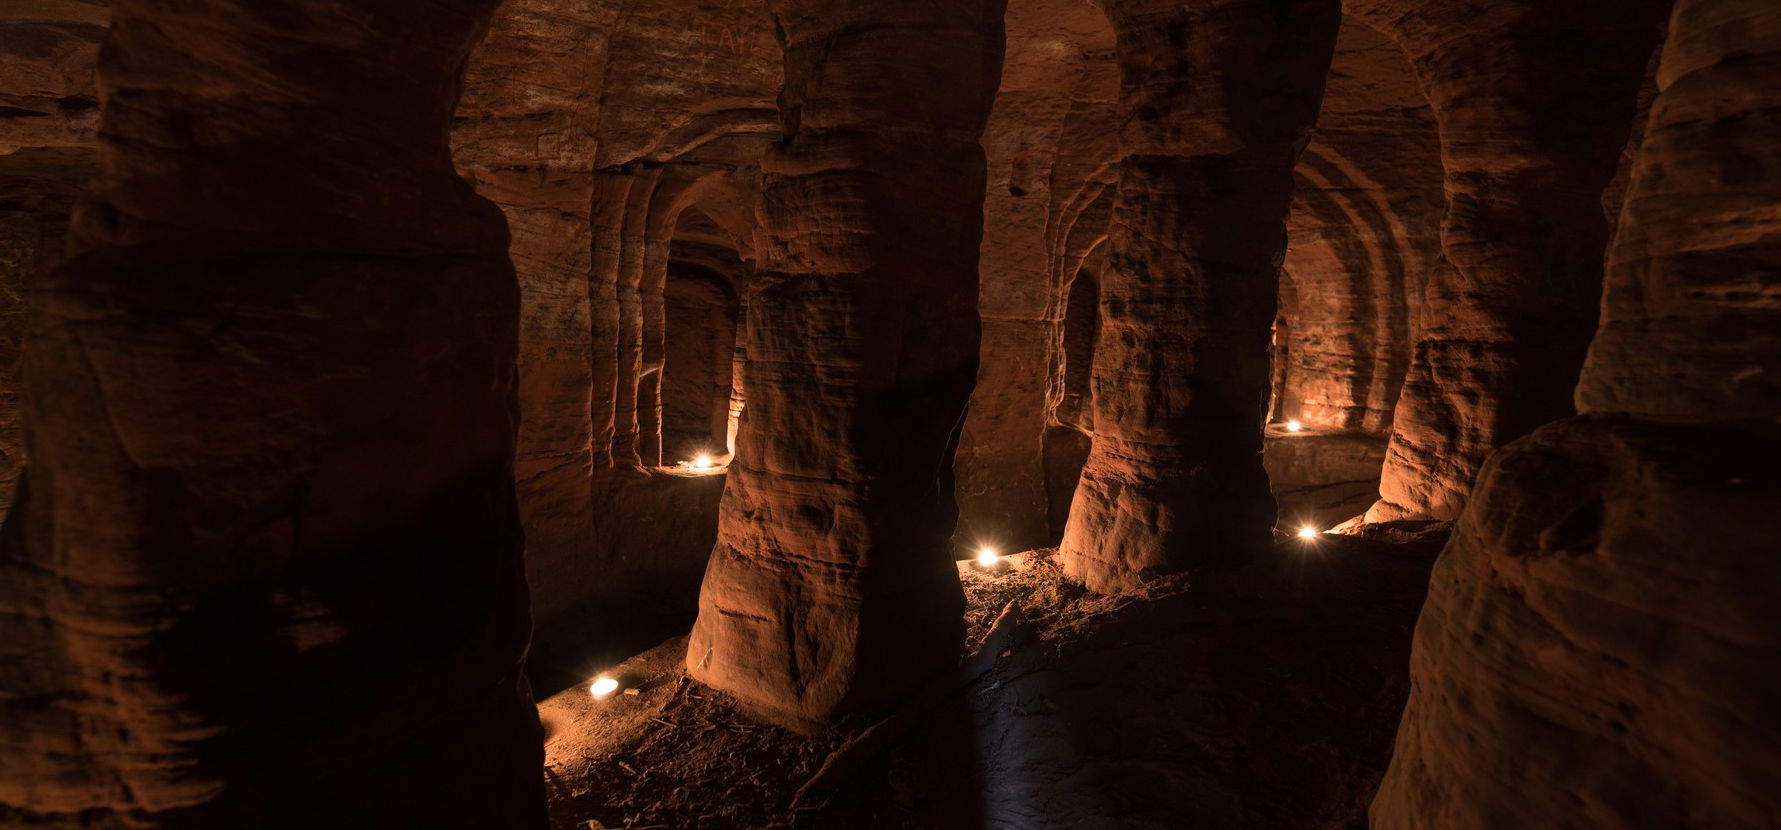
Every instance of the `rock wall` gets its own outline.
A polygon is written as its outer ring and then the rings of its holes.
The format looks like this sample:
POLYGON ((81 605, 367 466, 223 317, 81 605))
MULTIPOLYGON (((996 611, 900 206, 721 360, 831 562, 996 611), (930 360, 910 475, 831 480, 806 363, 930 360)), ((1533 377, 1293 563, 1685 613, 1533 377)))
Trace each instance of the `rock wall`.
MULTIPOLYGON (((1275 326, 1271 418, 1300 420, 1310 428, 1386 436, 1419 324, 1422 284, 1436 257, 1443 193, 1434 116, 1400 47, 1356 17, 1346 17, 1340 27, 1323 102, 1310 143, 1297 162, 1275 326)), ((1047 367, 1043 430, 1036 459, 1025 436, 1031 407, 1022 350, 1007 350, 986 322, 985 362, 960 453, 961 550, 969 552, 978 538, 1027 545, 1036 534, 1025 499, 1045 495, 1051 544, 1060 538, 1087 451, 1094 417, 1087 370, 1093 359, 1101 275, 1114 179, 1117 79, 1111 46, 1073 34, 1071 44, 1083 43, 1080 62, 1056 60, 1054 39, 1037 38, 1050 67, 1075 69, 1075 81, 1048 77, 1044 95, 1032 81, 1019 86, 1023 32, 1061 15, 1047 3, 1015 3, 1010 10, 1010 66, 986 138, 993 174, 999 170, 997 141, 1023 150, 1056 139, 1054 173, 1044 190, 1014 181, 1025 166, 1008 165, 1009 186, 1023 192, 1014 198, 993 183, 986 195, 986 228, 983 307, 987 320, 1006 280, 1032 278, 998 269, 1009 248, 1037 248, 1018 222, 998 213, 998 204, 1030 205, 1034 195, 1050 194, 1045 246, 1052 252, 1044 320, 1051 330, 1042 359, 1047 367), (1032 105, 1069 92, 1073 97, 1059 135, 1050 140, 1049 122, 1021 120, 1050 110, 1032 105), (982 525, 1018 528, 1004 534, 974 532, 982 525), (978 426, 991 421, 1004 427, 994 433, 978 426)), ((1320 471, 1316 451, 1293 451, 1295 473, 1272 489, 1293 491, 1293 516, 1339 510, 1372 485, 1356 483, 1352 455, 1343 449, 1320 471), (1342 498, 1310 497, 1323 507, 1300 511, 1308 490, 1340 482, 1342 498)), ((1023 331, 1025 317, 1004 324, 1023 331)), ((1348 441, 1310 443, 1347 448, 1348 441)))
POLYGON ((594 485, 603 496, 597 507, 601 519, 594 527, 590 551, 554 567, 527 562, 534 595, 543 599, 533 604, 537 631, 527 662, 528 674, 539 696, 586 682, 587 677, 674 636, 684 634, 693 621, 704 570, 717 535, 716 516, 726 477, 722 471, 610 470, 595 479, 594 485))
POLYGON ((979 256, 979 309, 983 327, 980 367, 954 465, 960 515, 955 550, 966 557, 985 544, 1009 551, 1052 545, 1057 539, 1048 517, 1048 486, 1043 461, 1051 362, 1060 357, 1053 342, 1065 308, 1056 298, 1070 283, 1053 271, 1059 262, 1054 221, 1066 202, 1112 162, 1111 105, 1118 87, 1112 59, 1113 33, 1103 11, 1081 0, 1014 0, 1006 11, 1007 49, 1000 86, 982 139, 989 177, 983 199, 984 237, 979 256))
POLYGON ((1159 574, 1266 548, 1276 512, 1259 454, 1270 372, 1269 332, 1276 310, 1277 279, 1295 163, 1318 109, 1340 18, 1338 5, 1315 0, 1278 5, 1240 0, 1194 5, 1135 1, 1110 3, 1122 73, 1119 101, 1121 162, 1104 270, 1100 282, 1101 320, 1094 361, 1092 445, 1076 492, 1060 550, 1065 572, 1098 591, 1131 588, 1159 574))
POLYGON ((1492 455, 1452 541, 1436 566, 1412 654, 1412 689, 1390 770, 1371 808, 1375 828, 1767 827, 1781 811, 1774 775, 1781 766, 1781 615, 1774 602, 1781 589, 1771 525, 1781 510, 1781 482, 1773 468, 1781 438, 1781 309, 1774 300, 1781 270, 1781 8, 1760 0, 1679 0, 1671 19, 1656 99, 1609 256, 1602 319, 1575 393, 1580 416, 1550 425, 1492 455))
POLYGON ((1417 689, 1374 820, 1383 827, 1758 825, 1775 807, 1758 769, 1774 766, 1774 587, 1756 530, 1777 508, 1775 478, 1760 467, 1781 410, 1773 302, 1776 14, 1756 0, 1684 0, 1658 78, 1648 63, 1664 4, 1352 0, 1339 27, 1331 0, 1022 0, 913 4, 903 0, 506 0, 469 51, 492 0, 226 3, 123 2, 102 167, 94 65, 110 13, 95 0, 24 0, 0 22, 0 504, 9 501, 28 442, 36 460, 0 552, 0 670, 17 689, 0 722, 0 820, 109 826, 327 824, 310 803, 344 803, 368 822, 509 825, 536 820, 535 728, 516 673, 527 624, 516 547, 523 526, 535 637, 533 678, 556 687, 698 620, 688 666, 771 717, 803 726, 884 706, 953 657, 959 625, 950 556, 1062 542, 1072 575, 1107 591, 1260 547, 1276 517, 1326 526, 1370 498, 1385 436, 1392 438, 1374 519, 1459 516, 1487 453, 1573 411, 1496 456, 1440 568, 1416 642, 1417 689), (61 266, 71 204, 95 173, 100 183, 61 266), (674 469, 707 442, 730 469, 674 469), (1617 227, 1599 333, 1600 250, 1617 227), (1303 435, 1257 429, 1265 415, 1306 423, 1303 435), (1630 129, 1661 85, 1647 142, 1630 129))
MULTIPOLYGON (((721 240, 702 230, 701 243, 724 248, 723 267, 743 277, 753 232, 753 193, 768 132, 777 129, 772 108, 780 73, 779 52, 763 2, 695 0, 680 4, 627 4, 612 0, 512 0, 499 5, 486 36, 471 54, 453 129, 453 161, 479 193, 503 207, 514 237, 511 252, 521 285, 520 423, 516 460, 521 505, 542 648, 572 653, 669 632, 633 628, 625 621, 640 619, 633 591, 598 576, 601 570, 644 559, 680 569, 691 586, 673 594, 681 627, 692 618, 693 598, 716 523, 715 503, 701 484, 640 473, 680 459, 650 428, 661 423, 659 383, 674 376, 664 365, 670 340, 660 297, 645 297, 646 270, 661 282, 688 193, 698 214, 720 217, 721 240), (632 531, 659 524, 626 508, 655 503, 705 531, 648 539, 632 531), (595 217, 596 182, 616 178, 628 189, 606 203, 615 216, 595 217), (627 253, 619 242, 628 211, 640 211, 627 253), (632 175, 666 183, 659 199, 656 183, 629 190, 632 175), (626 304, 618 304, 621 263, 628 270, 626 304), (611 462, 615 438, 622 439, 621 466, 611 462), (652 221, 660 238, 644 240, 642 229, 652 221), (587 633, 594 619, 604 620, 597 635, 587 633), (600 527, 627 520, 632 528, 600 527)), ((0 190, 10 239, 22 239, 27 224, 52 236, 39 250, 58 250, 69 204, 91 171, 97 111, 91 73, 108 19, 104 4, 90 0, 32 0, 20 18, 3 21, 1 104, 13 114, 1 121, 0 190)), ((4 404, 17 385, 0 384, 0 481, 6 480, 23 450, 4 404)), ((8 242, 10 264, 35 256, 8 242)), ((23 271, 9 265, 6 280, 23 280, 23 271)))
MULTIPOLYGON (((470 56, 452 134, 453 161, 479 195, 501 206, 511 232, 510 252, 520 289, 518 372, 520 412, 514 465, 536 616, 543 620, 582 601, 557 591, 594 549, 592 469, 593 321, 596 315, 588 281, 594 259, 592 218, 599 95, 612 32, 619 14, 619 2, 560 3, 553 0, 508 0, 497 8, 487 33, 470 56)), ((554 637, 551 627, 541 627, 539 637, 547 646, 554 637)))
POLYGON ((1400 390, 1420 324, 1423 283, 1438 254, 1440 219, 1444 196, 1435 120, 1401 48, 1351 14, 1343 19, 1325 93, 1312 139, 1298 163, 1281 284, 1275 355, 1279 374, 1272 416, 1279 420, 1297 420, 1309 428, 1389 435, 1400 390))
POLYGON ((739 306, 734 287, 726 277, 702 268, 684 264, 671 267, 664 289, 666 330, 662 394, 663 417, 662 430, 665 459, 696 459, 701 453, 715 459, 725 455, 733 362, 739 306))
POLYGON ((1265 432, 1263 462, 1278 506, 1277 525, 1284 533, 1295 533, 1308 526, 1323 532, 1362 513, 1377 497, 1378 478, 1383 462, 1386 441, 1381 437, 1358 432, 1288 431, 1276 425, 1265 432))
POLYGON ((682 212, 721 218, 720 236, 706 233, 700 241, 727 246, 731 262, 750 256, 753 194, 781 69, 764 3, 715 0, 643 4, 604 0, 509 0, 498 8, 487 36, 472 55, 453 133, 454 160, 479 193, 502 207, 513 230, 512 255, 521 290, 519 365, 521 417, 516 460, 541 670, 551 676, 577 677, 613 654, 682 629, 691 620, 698 583, 715 533, 717 479, 656 474, 656 467, 680 460, 675 442, 663 439, 662 383, 674 383, 669 351, 684 345, 670 329, 664 291, 682 212), (646 571, 646 589, 614 576, 646 571))
POLYGON ((1349 9, 1398 41, 1408 55, 1438 120, 1447 195, 1440 261, 1427 278, 1421 330, 1397 411, 1378 503, 1366 514, 1369 521, 1415 518, 1452 519, 1461 511, 1483 459, 1493 449, 1571 411, 1570 395, 1596 320, 1607 226, 1600 207, 1634 119, 1640 80, 1658 36, 1665 5, 1661 0, 1554 4, 1524 0, 1403 5, 1392 0, 1360 0, 1349 9))
POLYGON ((22 470, 24 460, 22 426, 19 409, 19 374, 25 324, 24 294, 26 285, 33 280, 47 243, 39 213, 29 210, 6 210, 0 213, 0 515, 10 506, 16 481, 22 470))
POLYGON ((0 104, 6 116, 0 119, 0 158, 25 148, 89 147, 98 128, 99 112, 93 72, 98 57, 99 45, 110 19, 106 3, 99 0, 20 0, 8 6, 0 22, 0 104))
POLYGON ((1081 470, 1088 455, 1093 414, 1091 385, 1094 348, 1100 329, 1100 275, 1106 264, 1106 242, 1118 169, 1119 145, 1116 124, 1121 72, 1115 49, 1111 21, 1104 21, 1094 40, 1085 44, 1079 77, 1071 88, 1069 106, 1058 134, 1057 158, 1074 162, 1054 164, 1050 181, 1051 204, 1046 214, 1045 247, 1049 258, 1046 318, 1048 327, 1043 429, 1040 456, 1046 499, 1047 545, 1054 545, 1062 538, 1081 470))
POLYGON ((24 300, 29 284, 59 263, 71 206, 94 167, 93 141, 98 127, 98 100, 93 78, 100 44, 110 20, 105 4, 88 0, 33 0, 21 9, 8 8, 0 23, 0 141, 0 516, 4 516, 24 461, 24 440, 19 407, 20 363, 26 318, 24 300))
MULTIPOLYGON (((513 232, 512 255, 521 286, 520 420, 516 466, 541 649, 567 655, 661 632, 633 630, 634 593, 598 574, 617 563, 648 559, 682 568, 696 581, 707 551, 684 548, 702 533, 650 540, 615 524, 652 525, 655 517, 629 514, 625 505, 674 505, 675 519, 714 529, 715 504, 687 479, 643 473, 686 459, 686 436, 675 437, 673 352, 689 347, 664 303, 670 262, 710 267, 741 287, 752 267, 759 160, 775 124, 781 56, 764 3, 711 0, 639 5, 607 0, 512 0, 501 5, 470 61, 453 131, 453 161, 480 194, 502 206, 513 232)), ((1020 0, 1005 15, 1011 47, 983 141, 988 161, 979 309, 984 325, 981 366, 954 465, 961 514, 953 551, 966 556, 981 543, 1014 550, 1058 541, 1087 451, 1092 397, 1085 372, 1066 377, 1066 363, 1087 367, 1094 349, 1066 345, 1067 330, 1094 332, 1100 312, 1070 316, 1068 298, 1099 278, 1116 176, 1118 67, 1106 14, 1083 0, 1020 0)), ((1299 165, 1282 297, 1290 303, 1296 278, 1316 300, 1282 313, 1305 318, 1289 386, 1299 417, 1375 430, 1408 318, 1400 275, 1416 273, 1413 253, 1433 229, 1409 172, 1427 167, 1428 148, 1417 134, 1426 120, 1394 51, 1352 22, 1343 29, 1321 129, 1299 165), (1365 383, 1337 379, 1348 369, 1373 372, 1365 383)), ((34 106, 44 112, 81 112, 79 72, 94 60, 104 9, 75 1, 67 26, 88 34, 88 47, 31 48, 31 77, 61 78, 34 106)), ((92 135, 67 132, 87 117, 60 120, 69 152, 86 152, 92 135)), ((746 407, 739 375, 733 372, 731 410, 746 407)), ((678 592, 677 608, 690 619, 690 593, 678 592)))
POLYGON ((446 136, 461 69, 493 1, 324 3, 272 0, 198 5, 168 0, 119 0, 98 77, 104 103, 98 178, 74 221, 68 263, 32 289, 24 400, 31 463, 0 541, 0 665, 8 699, 0 718, 0 814, 9 823, 86 827, 543 826, 540 728, 519 669, 530 629, 512 470, 517 293, 501 215, 454 176, 446 136))
MULTIPOLYGON (((69 209, 75 194, 75 184, 57 176, 46 180, 41 176, 48 155, 61 155, 55 151, 22 151, 0 159, 0 518, 6 514, 26 457, 21 405, 21 362, 27 323, 26 295, 40 275, 51 273, 60 260, 69 209), (18 170, 20 161, 31 168, 29 174, 18 170)), ((91 169, 88 154, 82 153, 69 162, 69 173, 85 173, 91 169)))
POLYGON ((979 143, 1002 68, 1004 6, 997 0, 933 4, 864 0, 844 4, 783 0, 773 6, 785 53, 785 86, 779 98, 783 134, 764 159, 757 272, 749 288, 743 376, 748 398, 686 661, 694 678, 728 692, 768 715, 800 725, 882 708, 955 659, 962 631, 962 597, 949 548, 956 517, 950 478, 953 453, 978 366, 977 262, 983 222, 984 155, 979 143))

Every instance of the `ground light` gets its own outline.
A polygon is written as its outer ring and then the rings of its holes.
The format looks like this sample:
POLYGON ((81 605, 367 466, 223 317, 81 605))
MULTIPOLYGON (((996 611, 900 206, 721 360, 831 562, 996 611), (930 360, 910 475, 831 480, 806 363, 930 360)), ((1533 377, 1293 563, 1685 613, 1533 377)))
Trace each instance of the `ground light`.
POLYGON ((597 677, 590 687, 590 692, 593 697, 600 699, 606 698, 618 689, 619 683, 617 679, 605 676, 597 677))
POLYGON ((712 467, 714 463, 713 458, 707 454, 700 454, 692 461, 692 466, 699 469, 704 469, 712 467))
POLYGON ((977 554, 976 561, 981 567, 988 568, 996 566, 999 562, 999 555, 995 549, 986 546, 980 548, 977 554))
POLYGON ((1288 432, 1301 432, 1304 426, 1299 422, 1295 420, 1291 420, 1284 425, 1288 432))
POLYGON ((1300 539, 1310 540, 1316 538, 1320 532, 1315 527, 1309 526, 1303 526, 1298 530, 1297 535, 1300 539))

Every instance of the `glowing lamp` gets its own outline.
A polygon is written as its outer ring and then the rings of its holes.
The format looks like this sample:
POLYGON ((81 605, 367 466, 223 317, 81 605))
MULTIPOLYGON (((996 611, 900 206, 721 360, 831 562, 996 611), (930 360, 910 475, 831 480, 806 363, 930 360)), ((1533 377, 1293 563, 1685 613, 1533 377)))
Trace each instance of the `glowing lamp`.
POLYGON ((1301 432, 1304 426, 1299 422, 1295 420, 1291 420, 1286 423, 1285 428, 1290 432, 1301 432))
POLYGON ((1303 526, 1298 530, 1297 535, 1300 539, 1305 539, 1307 540, 1315 538, 1319 532, 1315 527, 1309 526, 1303 526))
POLYGON ((601 676, 595 680, 589 689, 592 696, 598 699, 606 698, 618 689, 619 684, 617 679, 605 676, 601 676))
POLYGON ((996 566, 999 561, 999 555, 993 548, 987 547, 981 547, 977 553, 976 562, 982 567, 988 568, 996 566))
POLYGON ((712 467, 714 463, 713 458, 707 454, 700 454, 694 459, 693 464, 694 468, 704 469, 712 467))

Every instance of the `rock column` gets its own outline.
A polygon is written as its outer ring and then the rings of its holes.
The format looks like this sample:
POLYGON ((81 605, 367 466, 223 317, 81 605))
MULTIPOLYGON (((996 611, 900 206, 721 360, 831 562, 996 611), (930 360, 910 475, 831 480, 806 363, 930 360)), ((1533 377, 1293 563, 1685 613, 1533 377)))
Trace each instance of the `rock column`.
POLYGON ((732 693, 764 715, 800 726, 883 707, 955 659, 962 630, 961 598, 948 541, 956 518, 949 470, 978 361, 977 268, 986 167, 980 141, 1002 64, 1002 1, 911 3, 906 0, 778 0, 773 6, 785 51, 786 82, 780 101, 784 137, 767 153, 759 208, 758 267, 749 292, 743 384, 748 396, 687 661, 694 678, 732 693))
POLYGON ((447 134, 463 64, 495 0, 344 2, 119 0, 99 76, 104 105, 100 173, 72 228, 71 259, 34 293, 24 378, 30 464, 0 544, 0 814, 16 822, 105 827, 543 827, 541 731, 520 671, 529 625, 513 474, 517 289, 501 213, 454 175, 447 134))
POLYGON ((1110 4, 1122 72, 1120 103, 1122 163, 1100 293, 1101 325, 1094 357, 1092 447, 1075 494, 1061 549, 1065 571, 1097 591, 1132 588, 1155 576, 1255 550, 1270 543, 1275 507, 1261 463, 1261 433, 1269 391, 1270 338, 1295 162, 1318 110, 1341 13, 1331 0, 1168 2, 1160 0, 1118 0, 1110 4))
POLYGON ((1594 0, 1556 5, 1535 0, 1418 4, 1408 13, 1400 3, 1361 0, 1355 8, 1404 46, 1438 120, 1447 195, 1440 261, 1426 282, 1421 333, 1398 404, 1378 501, 1367 520, 1454 519, 1462 509, 1487 453, 1544 423, 1572 414, 1571 395, 1595 324, 1608 226, 1600 205, 1635 117, 1637 93, 1667 5, 1659 0, 1594 0))
POLYGON ((1781 8, 1765 0, 1680 0, 1671 22, 1656 99, 1610 255, 1601 322, 1575 395, 1581 417, 1552 424, 1492 455, 1448 548, 1435 568, 1412 654, 1412 690, 1390 769, 1372 806, 1373 827, 1543 828, 1760 827, 1781 816, 1781 711, 1773 703, 1781 697, 1781 561, 1774 556, 1773 522, 1781 512, 1781 478, 1773 467, 1781 437, 1781 181, 1781 8))

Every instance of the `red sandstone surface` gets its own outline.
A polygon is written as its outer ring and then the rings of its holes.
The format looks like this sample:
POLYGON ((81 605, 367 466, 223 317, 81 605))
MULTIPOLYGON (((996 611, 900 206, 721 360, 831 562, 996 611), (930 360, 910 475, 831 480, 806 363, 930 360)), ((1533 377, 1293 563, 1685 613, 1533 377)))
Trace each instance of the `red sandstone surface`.
POLYGON ((1781 7, 1767 0, 950 0, 13 0, 0 6, 0 804, 4 827, 871 827, 1763 827, 1781 812, 1781 581, 1768 528, 1781 513, 1781 79, 1781 7), (636 656, 650 678, 637 697, 600 707, 584 691, 590 674, 636 656), (843 747, 847 774, 793 810, 790 795, 843 747), (953 565, 983 550, 1053 550, 995 570, 953 565))

